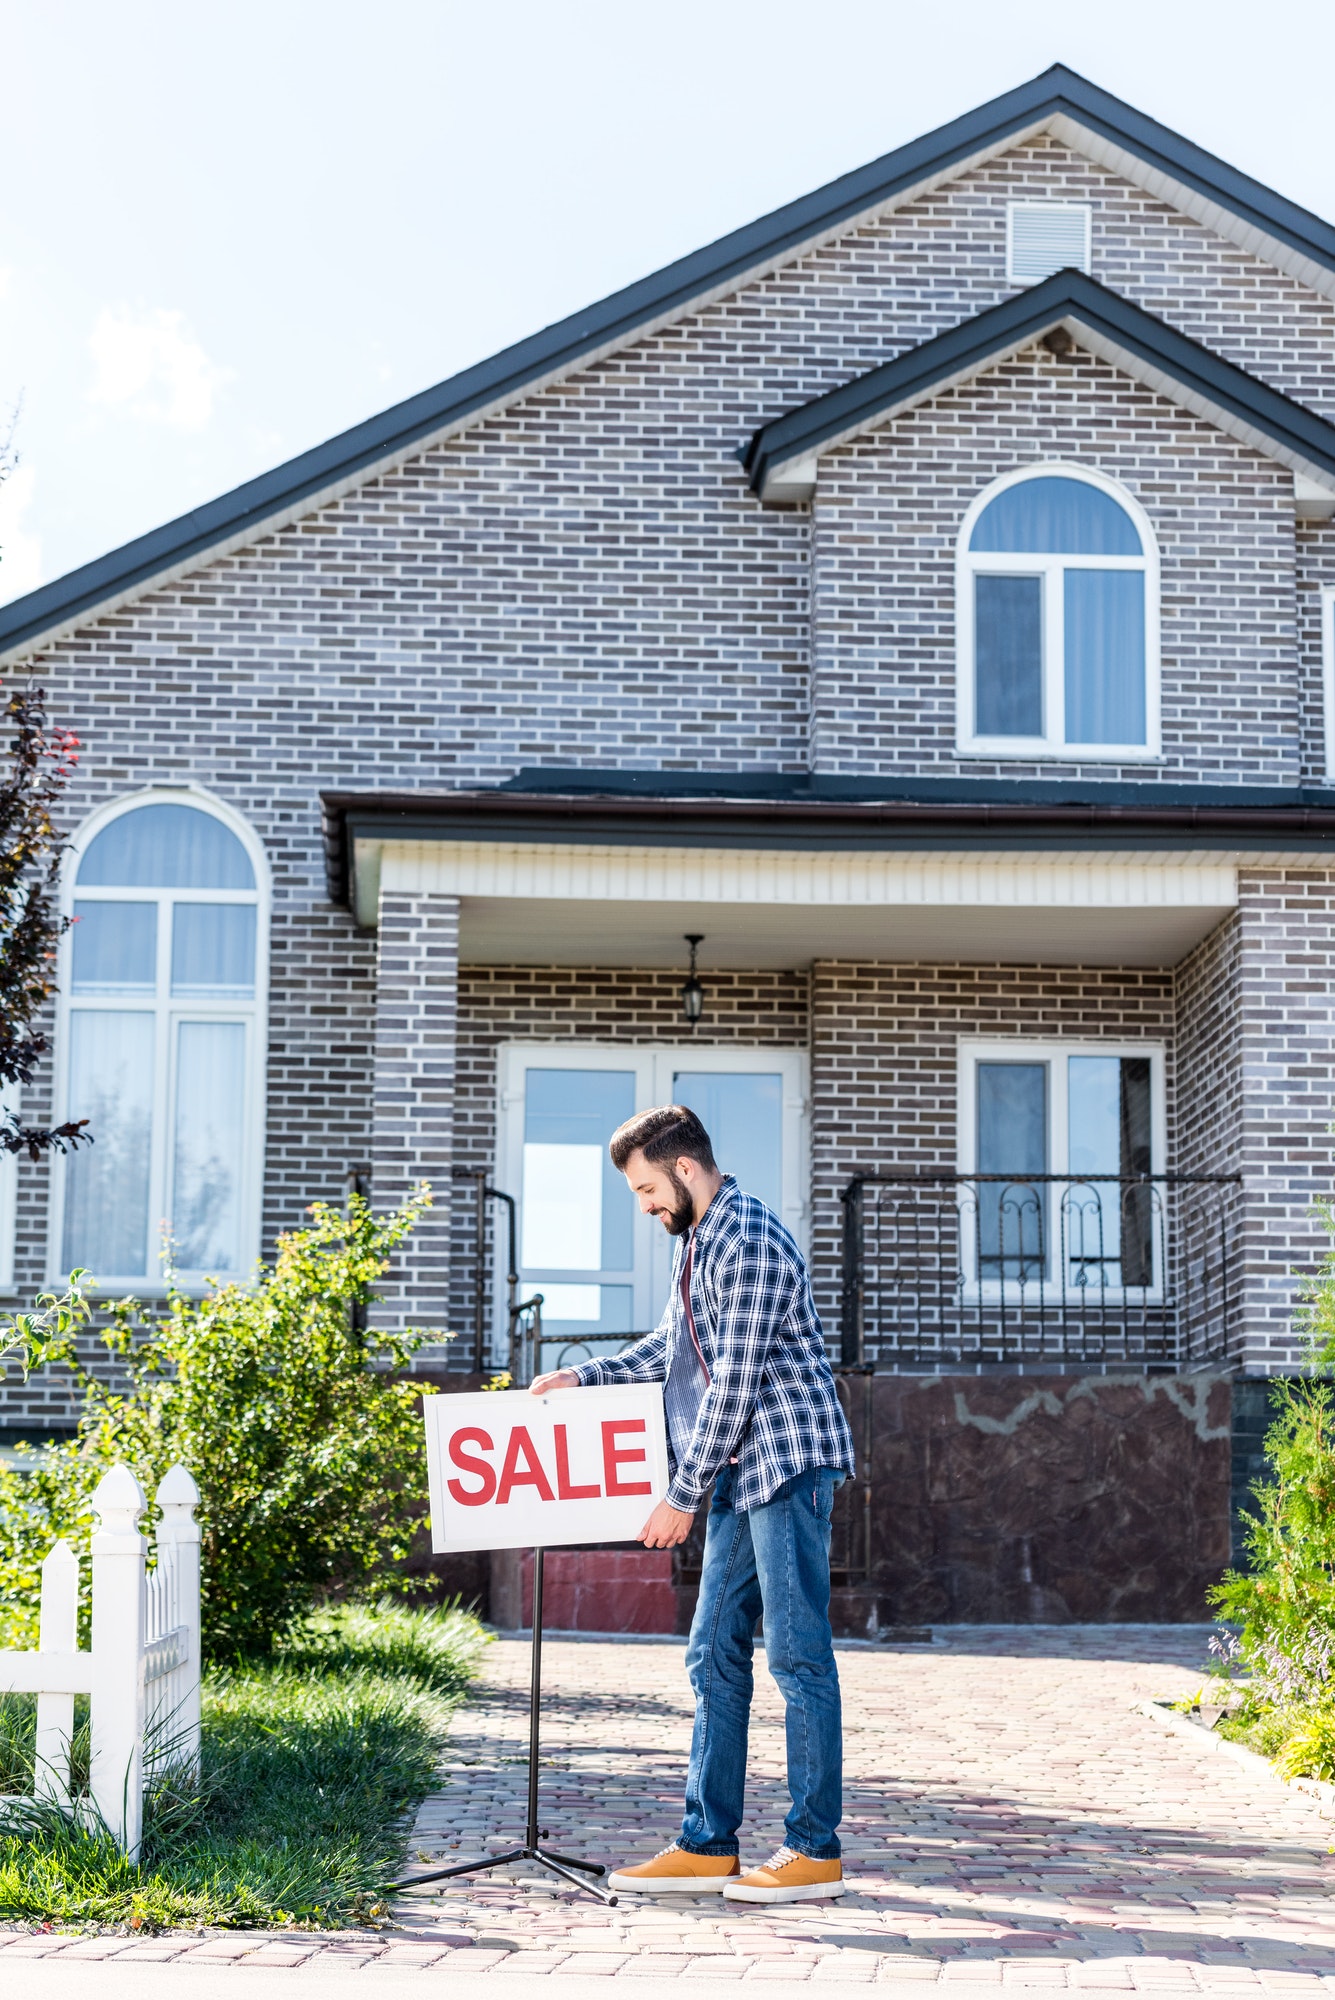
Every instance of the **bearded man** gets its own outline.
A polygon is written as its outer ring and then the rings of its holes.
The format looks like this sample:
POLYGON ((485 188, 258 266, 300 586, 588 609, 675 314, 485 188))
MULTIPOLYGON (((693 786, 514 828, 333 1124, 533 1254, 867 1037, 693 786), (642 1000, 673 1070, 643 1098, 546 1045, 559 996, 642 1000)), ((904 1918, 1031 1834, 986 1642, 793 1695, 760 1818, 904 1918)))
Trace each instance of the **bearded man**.
POLYGON ((696 1702, 683 1821, 679 1837, 649 1861, 620 1868, 608 1880, 617 1891, 663 1894, 719 1891, 730 1899, 764 1903, 824 1899, 841 1895, 842 1740, 840 1691, 829 1620, 830 1519, 835 1488, 854 1468, 851 1436, 839 1402, 804 1258, 776 1215, 718 1170, 709 1136, 694 1111, 671 1104, 623 1123, 609 1142, 611 1157, 645 1212, 677 1240, 669 1299, 657 1330, 620 1355, 539 1376, 532 1390, 662 1381, 672 1471, 670 1485, 637 1538, 651 1549, 684 1543, 700 1506, 710 1494, 700 1594, 687 1649, 687 1667, 696 1702), (761 1866, 741 1872, 738 1833, 743 1817, 755 1625, 762 1615, 767 1664, 785 1699, 789 1793, 784 1844, 761 1866))

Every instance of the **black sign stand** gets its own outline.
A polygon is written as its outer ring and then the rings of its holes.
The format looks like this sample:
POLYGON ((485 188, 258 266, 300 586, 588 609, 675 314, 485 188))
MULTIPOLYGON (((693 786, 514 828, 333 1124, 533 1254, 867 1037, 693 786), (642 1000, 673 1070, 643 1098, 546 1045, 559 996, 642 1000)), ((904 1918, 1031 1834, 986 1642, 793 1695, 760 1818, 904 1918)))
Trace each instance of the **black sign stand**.
POLYGON ((538 1844, 547 1831, 538 1827, 538 1791, 544 1562, 544 1549, 534 1550, 527 1827, 524 1845, 488 1859, 450 1865, 390 1886, 399 1892, 445 1878, 504 1867, 520 1861, 532 1861, 613 1907, 618 1897, 595 1882, 580 1879, 583 1875, 600 1876, 606 1872, 604 1865, 553 1854, 538 1844))

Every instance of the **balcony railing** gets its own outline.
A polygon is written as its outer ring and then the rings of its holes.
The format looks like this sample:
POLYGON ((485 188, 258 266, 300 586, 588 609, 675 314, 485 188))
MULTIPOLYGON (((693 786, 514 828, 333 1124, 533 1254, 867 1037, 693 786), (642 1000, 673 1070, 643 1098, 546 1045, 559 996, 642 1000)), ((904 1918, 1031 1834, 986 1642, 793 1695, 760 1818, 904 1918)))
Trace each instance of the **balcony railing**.
POLYGON ((1232 1350, 1237 1312, 1239 1175, 1019 1176, 928 1173, 857 1176, 844 1191, 842 1358, 846 1366, 1015 1367, 1034 1370, 1066 1364, 1179 1368, 1226 1362, 1232 1350))

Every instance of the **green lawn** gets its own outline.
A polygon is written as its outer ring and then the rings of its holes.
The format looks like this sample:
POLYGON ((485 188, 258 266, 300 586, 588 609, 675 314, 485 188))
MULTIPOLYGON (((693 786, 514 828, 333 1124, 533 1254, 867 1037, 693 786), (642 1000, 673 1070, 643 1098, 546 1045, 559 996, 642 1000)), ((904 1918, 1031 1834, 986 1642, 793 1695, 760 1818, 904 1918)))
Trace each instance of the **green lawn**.
MULTIPOLYGON (((76 1832, 60 1814, 14 1803, 0 1827, 0 1921, 51 1921, 69 1925, 123 1925, 146 1930, 185 1925, 348 1924, 369 1917, 403 1862, 407 1816, 427 1793, 453 1709, 463 1695, 485 1637, 475 1620, 460 1611, 419 1611, 384 1604, 346 1607, 316 1615, 274 1658, 210 1672, 204 1683, 203 1784, 160 1791, 149 1804, 142 1857, 131 1867, 107 1839, 76 1832)), ((32 1699, 0 1698, 0 1792, 23 1793, 31 1786, 32 1699)))

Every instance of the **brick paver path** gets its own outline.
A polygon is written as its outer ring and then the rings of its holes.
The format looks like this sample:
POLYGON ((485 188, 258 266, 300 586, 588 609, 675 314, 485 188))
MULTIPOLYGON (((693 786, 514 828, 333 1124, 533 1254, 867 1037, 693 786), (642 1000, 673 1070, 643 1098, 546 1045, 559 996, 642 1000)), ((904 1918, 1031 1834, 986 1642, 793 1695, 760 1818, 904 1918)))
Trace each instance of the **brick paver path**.
MULTIPOLYGON (((771 1908, 731 1905, 716 1897, 624 1900, 610 1911, 554 1882, 483 1876, 402 1897, 394 1934, 138 1940, 6 1937, 0 1960, 53 1951, 333 1968, 331 1962, 530 1974, 682 1977, 710 1982, 970 1983, 1199 1992, 1335 1987, 1335 1835, 1317 1801, 1169 1732, 1133 1710, 1138 1698, 1178 1694, 1198 1684, 1206 1637, 1202 1628, 955 1628, 930 1648, 841 1651, 847 1729, 845 1867, 853 1891, 837 1904, 771 1908)), ((690 1710, 679 1643, 549 1642, 542 1803, 554 1848, 612 1861, 647 1856, 677 1828, 690 1710)), ((523 1834, 528 1648, 503 1640, 489 1650, 477 1699, 459 1715, 440 1791, 421 1809, 409 1865, 503 1849, 523 1834)), ((784 1806, 780 1702, 764 1670, 759 1671, 744 1859, 763 1858, 779 1840, 784 1806)))

